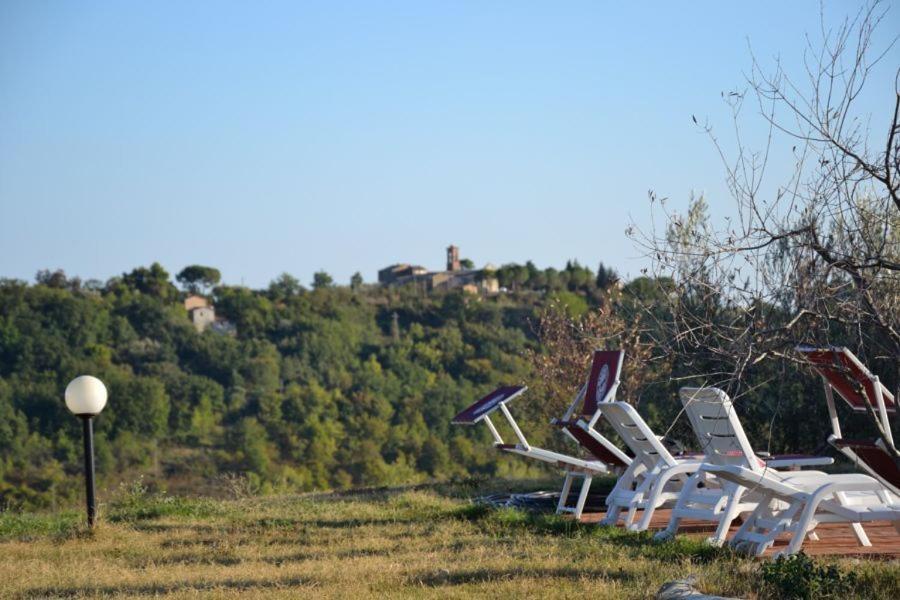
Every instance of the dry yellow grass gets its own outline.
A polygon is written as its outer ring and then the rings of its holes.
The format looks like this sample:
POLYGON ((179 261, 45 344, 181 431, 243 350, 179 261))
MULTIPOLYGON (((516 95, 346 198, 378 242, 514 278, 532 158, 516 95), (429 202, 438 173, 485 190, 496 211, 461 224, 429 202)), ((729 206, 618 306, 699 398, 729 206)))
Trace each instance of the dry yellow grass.
MULTIPOLYGON (((544 597, 641 598, 651 597, 663 582, 694 573, 707 593, 753 596, 759 563, 705 548, 692 541, 661 545, 650 544, 645 536, 577 524, 555 517, 531 516, 515 511, 481 510, 443 488, 421 490, 401 489, 350 495, 328 494, 253 498, 231 501, 166 501, 158 497, 133 500, 109 512, 93 534, 64 525, 48 526, 38 518, 0 531, 0 591, 3 597, 22 598, 119 596, 188 598, 197 596, 289 598, 306 597, 544 597)), ((893 597, 900 583, 897 563, 837 561, 841 569, 855 568, 861 579, 860 590, 871 597, 893 597)))

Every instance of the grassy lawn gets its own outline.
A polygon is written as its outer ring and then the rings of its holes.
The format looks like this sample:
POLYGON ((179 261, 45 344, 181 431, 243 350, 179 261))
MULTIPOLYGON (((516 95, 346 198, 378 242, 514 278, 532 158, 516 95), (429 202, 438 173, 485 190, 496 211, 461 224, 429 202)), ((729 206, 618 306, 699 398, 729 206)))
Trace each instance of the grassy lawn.
MULTIPOLYGON (((45 515, 0 514, 0 596, 16 598, 107 596, 113 595, 191 597, 206 593, 216 597, 353 597, 374 595, 393 597, 545 597, 650 598, 664 582, 694 573, 704 592, 747 597, 766 596, 759 571, 764 564, 705 547, 693 540, 653 545, 647 535, 575 523, 565 518, 477 506, 467 500, 490 488, 441 485, 350 493, 294 495, 220 501, 183 499, 135 491, 105 506, 102 521, 93 533, 83 530, 80 512, 45 515)), ((900 567, 897 562, 844 560, 833 561, 839 573, 855 572, 852 597, 892 598, 900 587, 900 567)))

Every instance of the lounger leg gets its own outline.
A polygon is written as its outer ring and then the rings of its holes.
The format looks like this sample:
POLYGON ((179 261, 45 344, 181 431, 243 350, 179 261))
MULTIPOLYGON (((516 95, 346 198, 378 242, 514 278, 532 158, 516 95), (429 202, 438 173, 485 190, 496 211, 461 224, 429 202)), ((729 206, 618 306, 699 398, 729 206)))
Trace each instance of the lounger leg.
POLYGON ((754 556, 759 556, 763 554, 768 546, 772 545, 776 534, 775 530, 759 525, 764 521, 775 521, 775 511, 773 505, 777 502, 773 499, 763 499, 738 530, 729 545, 736 550, 754 556), (745 538, 751 534, 764 535, 767 539, 761 541, 753 541, 745 538))
POLYGON ((800 515, 796 522, 796 528, 786 548, 779 554, 786 556, 796 554, 800 549, 804 540, 814 525, 814 519, 816 511, 821 499, 814 497, 806 500, 806 505, 800 513, 800 515))
POLYGON ((861 546, 867 547, 872 545, 863 527, 860 523, 852 523, 851 526, 858 541, 861 546))
POLYGON ((604 518, 597 524, 603 526, 615 526, 617 523, 619 514, 622 508, 621 506, 615 504, 608 506, 606 514, 604 518))
POLYGON ((698 488, 699 483, 702 478, 701 473, 696 473, 689 478, 680 494, 672 511, 672 514, 666 528, 656 533, 653 537, 654 541, 666 541, 672 539, 676 535, 681 519, 680 512, 690 505, 693 495, 698 488))
POLYGON ((623 521, 623 525, 629 530, 633 522, 637 512, 638 508, 635 504, 629 507, 629 508, 623 521))
POLYGON ((686 475, 686 473, 672 473, 669 471, 663 473, 657 477, 646 494, 643 504, 644 510, 641 518, 638 524, 627 528, 632 531, 644 531, 648 529, 651 520, 656 508, 663 503, 660 499, 668 483, 686 475))
POLYGON ((629 525, 628 529, 632 531, 644 531, 648 529, 652 517, 655 512, 655 501, 651 500, 644 509, 641 518, 637 524, 629 525))
POLYGON ((565 477, 560 497, 557 508, 556 513, 559 514, 565 511, 567 499, 572 485, 573 474, 567 471, 565 477))
POLYGON ((738 514, 741 499, 747 488, 740 486, 735 486, 729 495, 727 503, 720 518, 718 526, 714 535, 707 540, 711 545, 720 546, 725 542, 732 523, 738 514))
MULTIPOLYGON (((868 547, 872 545, 861 523, 850 523, 851 527, 858 542, 861 546, 868 547)), ((835 496, 840 504, 844 506, 849 506, 850 502, 847 496, 844 492, 836 492, 835 496)))
POLYGON ((583 475, 583 482, 575 510, 575 516, 576 520, 580 520, 592 481, 592 476, 587 474, 583 475))
POLYGON ((635 460, 632 463, 619 478, 606 500, 607 508, 606 516, 599 523, 599 525, 606 526, 616 526, 618 521, 620 512, 624 507, 621 502, 623 497, 629 497, 635 481, 636 474, 640 473, 644 470, 643 466, 635 460))

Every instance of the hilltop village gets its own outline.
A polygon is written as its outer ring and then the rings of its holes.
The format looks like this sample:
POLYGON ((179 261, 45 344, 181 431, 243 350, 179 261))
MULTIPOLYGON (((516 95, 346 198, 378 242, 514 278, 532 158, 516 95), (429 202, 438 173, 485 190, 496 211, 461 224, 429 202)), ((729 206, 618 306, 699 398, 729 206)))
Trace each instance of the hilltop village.
POLYGON ((423 266, 404 263, 393 264, 378 271, 378 283, 383 286, 395 286, 411 284, 419 286, 425 291, 443 291, 460 288, 465 292, 476 294, 497 294, 500 290, 495 267, 488 265, 481 269, 476 269, 470 260, 460 259, 459 247, 452 245, 447 248, 446 257, 446 269, 442 271, 429 271, 423 266))

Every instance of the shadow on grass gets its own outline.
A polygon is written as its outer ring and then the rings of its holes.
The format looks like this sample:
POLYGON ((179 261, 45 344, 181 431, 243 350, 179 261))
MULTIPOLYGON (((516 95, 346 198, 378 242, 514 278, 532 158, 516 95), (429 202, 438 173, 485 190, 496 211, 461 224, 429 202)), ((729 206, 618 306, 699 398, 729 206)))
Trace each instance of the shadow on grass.
POLYGON ((132 584, 116 586, 82 586, 34 587, 11 597, 24 600, 41 599, 50 597, 69 598, 89 596, 154 595, 160 595, 181 592, 236 591, 240 592, 263 591, 269 589, 298 587, 307 588, 318 586, 318 582, 309 578, 288 577, 284 578, 262 580, 246 579, 235 579, 216 581, 208 581, 132 584))
POLYGON ((205 565, 234 566, 244 561, 235 555, 220 550, 215 552, 186 552, 169 554, 159 557, 145 557, 135 558, 128 561, 130 567, 135 568, 145 568, 155 566, 186 565, 205 565))
POLYGON ((159 545, 163 549, 194 548, 198 547, 205 548, 210 548, 248 546, 258 547, 291 546, 303 545, 308 543, 301 532, 288 532, 284 535, 275 535, 261 536, 252 532, 244 532, 240 535, 228 534, 218 538, 212 537, 181 538, 162 540, 159 545))
POLYGON ((525 532, 537 535, 568 538, 612 544, 631 549, 644 557, 657 560, 675 562, 688 559, 696 563, 705 563, 733 557, 733 552, 729 549, 710 546, 702 541, 680 537, 668 542, 653 542, 651 532, 630 532, 621 527, 602 526, 580 522, 570 518, 553 514, 534 513, 510 508, 496 508, 485 505, 471 504, 451 511, 451 517, 477 524, 481 530, 489 535, 502 536, 525 532))
POLYGON ((200 534, 208 534, 217 533, 222 535, 234 532, 237 528, 228 526, 219 526, 191 523, 134 523, 128 525, 132 530, 149 533, 172 533, 180 531, 192 532, 200 534))
POLYGON ((319 528, 324 529, 353 529, 364 526, 384 526, 405 525, 419 523, 425 520, 421 518, 407 517, 391 517, 389 518, 360 518, 338 519, 333 520, 327 519, 315 519, 301 522, 306 526, 315 529, 319 528))
POLYGON ((323 560, 346 559, 395 556, 399 549, 397 548, 364 548, 362 549, 354 549, 333 553, 314 551, 304 551, 296 552, 284 555, 265 557, 258 559, 263 562, 278 566, 286 564, 323 560))
POLYGON ((445 570, 438 572, 427 573, 411 576, 408 581, 409 584, 433 587, 454 586, 492 582, 523 578, 534 579, 559 579, 582 580, 586 578, 611 579, 624 582, 634 580, 633 576, 621 570, 609 571, 601 569, 580 568, 574 567, 542 568, 515 567, 511 568, 490 569, 486 568, 466 570, 455 572, 445 570))
MULTIPOLYGON (((352 489, 304 494, 303 498, 318 502, 338 499, 353 501, 387 501, 401 493, 420 491, 428 491, 445 498, 458 499, 470 498, 475 494, 482 496, 497 493, 526 493, 541 489, 558 490, 562 484, 562 478, 550 475, 523 479, 505 479, 487 476, 479 476, 401 486, 357 487, 352 489)), ((592 484, 592 493, 607 494, 613 487, 616 480, 614 476, 595 478, 592 484)))

